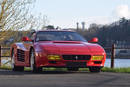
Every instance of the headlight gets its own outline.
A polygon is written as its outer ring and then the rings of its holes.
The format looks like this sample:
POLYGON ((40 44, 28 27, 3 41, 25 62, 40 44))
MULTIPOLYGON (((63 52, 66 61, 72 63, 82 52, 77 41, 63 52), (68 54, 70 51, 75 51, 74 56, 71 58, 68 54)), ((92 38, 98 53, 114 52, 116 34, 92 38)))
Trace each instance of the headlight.
POLYGON ((92 56, 92 60, 103 60, 103 57, 105 56, 92 56))
POLYGON ((58 55, 49 55, 47 56, 48 60, 61 60, 60 56, 58 55))

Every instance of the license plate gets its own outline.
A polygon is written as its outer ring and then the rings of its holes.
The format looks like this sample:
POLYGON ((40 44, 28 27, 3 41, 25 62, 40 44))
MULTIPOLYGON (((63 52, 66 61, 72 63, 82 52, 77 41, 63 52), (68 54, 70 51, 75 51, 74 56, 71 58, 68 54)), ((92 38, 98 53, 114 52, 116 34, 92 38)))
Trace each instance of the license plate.
POLYGON ((85 67, 86 67, 86 62, 67 62, 66 65, 68 67, 80 67, 78 68, 82 67, 80 68, 85 67))

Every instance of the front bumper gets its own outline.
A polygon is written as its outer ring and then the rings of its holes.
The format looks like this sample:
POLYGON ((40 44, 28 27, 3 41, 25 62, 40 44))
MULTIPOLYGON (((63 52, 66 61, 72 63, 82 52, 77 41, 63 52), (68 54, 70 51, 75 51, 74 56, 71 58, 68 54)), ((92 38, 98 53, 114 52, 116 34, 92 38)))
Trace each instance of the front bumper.
POLYGON ((42 55, 37 55, 36 58, 36 66, 39 67, 76 67, 80 68, 95 67, 103 67, 106 59, 106 55, 105 54, 103 60, 98 61, 100 60, 96 61, 98 60, 91 60, 91 58, 87 60, 67 60, 69 59, 66 60, 62 58, 62 57, 61 55, 61 60, 53 61, 51 61, 47 59, 47 55, 41 56, 42 55))
POLYGON ((94 67, 92 66, 96 67, 94 66, 99 67, 103 67, 104 65, 103 61, 49 61, 45 62, 42 62, 37 64, 37 67, 76 67, 81 68, 94 67))

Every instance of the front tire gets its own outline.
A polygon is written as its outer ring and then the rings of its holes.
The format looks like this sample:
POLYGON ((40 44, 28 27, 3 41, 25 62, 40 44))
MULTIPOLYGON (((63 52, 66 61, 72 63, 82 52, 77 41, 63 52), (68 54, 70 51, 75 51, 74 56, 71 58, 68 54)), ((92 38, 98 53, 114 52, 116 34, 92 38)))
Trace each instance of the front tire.
POLYGON ((101 72, 101 68, 99 67, 89 67, 89 71, 92 72, 98 72, 96 73, 101 72))
POLYGON ((36 67, 35 56, 33 48, 30 53, 30 65, 32 72, 38 73, 36 72, 42 72, 42 67, 36 67))
POLYGON ((11 65, 13 71, 24 71, 24 67, 22 66, 16 66, 15 63, 15 58, 14 49, 12 52, 11 65))

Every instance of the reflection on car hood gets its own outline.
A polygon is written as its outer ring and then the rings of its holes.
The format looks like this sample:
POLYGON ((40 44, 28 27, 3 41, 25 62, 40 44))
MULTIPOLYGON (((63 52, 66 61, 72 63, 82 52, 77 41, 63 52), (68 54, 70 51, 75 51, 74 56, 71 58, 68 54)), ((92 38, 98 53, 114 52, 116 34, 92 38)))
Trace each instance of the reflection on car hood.
POLYGON ((68 52, 76 52, 83 53, 98 52, 104 52, 104 49, 100 46, 97 44, 93 44, 85 42, 75 41, 45 41, 43 42, 38 42, 38 43, 40 46, 41 47, 45 50, 49 51, 53 51, 68 52))

